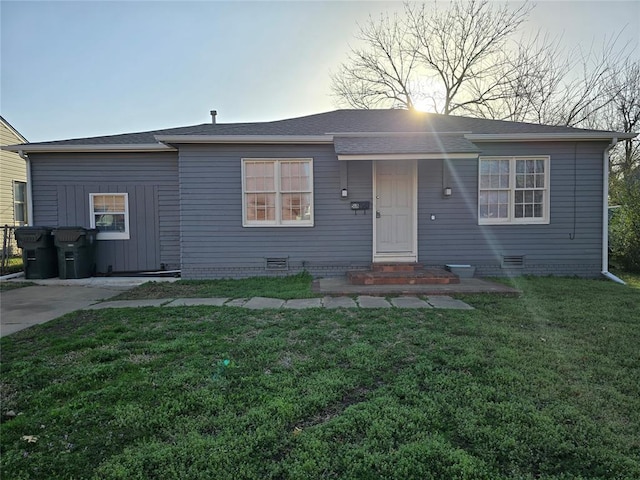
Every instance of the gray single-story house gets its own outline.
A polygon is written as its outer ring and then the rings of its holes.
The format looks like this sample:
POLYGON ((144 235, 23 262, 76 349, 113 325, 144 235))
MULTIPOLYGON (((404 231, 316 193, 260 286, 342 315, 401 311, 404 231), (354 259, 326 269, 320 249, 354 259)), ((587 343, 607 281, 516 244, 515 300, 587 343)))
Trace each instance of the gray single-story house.
POLYGON ((180 270, 184 279, 240 277, 308 271, 315 276, 333 276, 369 267, 374 263, 416 263, 431 266, 462 264, 475 266, 477 275, 501 276, 509 274, 609 276, 607 254, 608 152, 617 141, 635 136, 631 134, 393 110, 342 110, 271 122, 226 124, 213 122, 194 126, 118 135, 8 146, 27 159, 33 225, 98 227, 97 272, 180 270))

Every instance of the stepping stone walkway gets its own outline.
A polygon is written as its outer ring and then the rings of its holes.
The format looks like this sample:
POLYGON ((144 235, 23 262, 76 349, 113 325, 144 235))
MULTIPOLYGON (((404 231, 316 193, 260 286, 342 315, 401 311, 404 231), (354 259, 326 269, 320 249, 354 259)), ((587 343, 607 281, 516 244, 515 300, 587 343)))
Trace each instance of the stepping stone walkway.
POLYGON ((325 308, 331 309, 342 308, 361 308, 365 309, 378 308, 428 309, 433 308, 470 310, 474 308, 459 300, 444 295, 430 296, 425 299, 414 296, 393 297, 388 300, 384 297, 362 295, 355 298, 345 296, 286 300, 264 297, 242 298, 238 299, 220 298, 190 298, 168 299, 152 299, 109 301, 91 305, 86 309, 95 310, 109 308, 142 307, 219 306, 239 307, 251 309, 292 309, 325 308))
POLYGON ((322 299, 318 298, 312 298, 310 299, 294 299, 286 301, 282 308, 295 309, 318 308, 323 306, 322 299))
POLYGON ((87 310, 93 310, 107 308, 115 308, 138 307, 158 307, 162 306, 167 303, 168 300, 164 299, 143 299, 139 300, 126 300, 112 301, 101 303, 96 304, 86 307, 87 310), (108 306, 103 306, 108 304, 108 306))
POLYGON ((358 305, 356 303, 352 298, 344 296, 337 297, 325 296, 322 301, 324 308, 334 309, 337 308, 357 308, 358 305))
POLYGON ((272 298, 260 297, 255 297, 248 300, 243 306, 244 308, 253 309, 278 309, 283 306, 285 302, 284 300, 272 298))
POLYGON ((173 300, 169 303, 162 305, 166 307, 191 306, 199 306, 203 305, 210 306, 222 306, 230 300, 229 298, 185 298, 173 300))
POLYGON ((474 308, 471 306, 457 299, 447 296, 430 296, 427 302, 435 308, 446 309, 457 309, 470 310, 474 308))
POLYGON ((369 296, 363 296, 365 295, 357 297, 358 305, 362 308, 391 308, 391 304, 383 297, 369 296))
POLYGON ((416 297, 410 296, 405 296, 401 297, 392 298, 391 302, 395 307, 400 308, 409 308, 413 309, 420 308, 432 308, 432 305, 416 297))

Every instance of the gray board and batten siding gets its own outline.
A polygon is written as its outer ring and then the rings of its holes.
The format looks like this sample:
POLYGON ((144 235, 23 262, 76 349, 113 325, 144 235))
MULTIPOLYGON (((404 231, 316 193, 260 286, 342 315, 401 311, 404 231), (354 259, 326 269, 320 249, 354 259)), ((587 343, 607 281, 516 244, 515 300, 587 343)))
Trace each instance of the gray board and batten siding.
POLYGON ((53 227, 78 226, 89 228, 90 224, 89 193, 128 193, 129 206, 130 240, 99 240, 97 244, 97 272, 155 271, 164 266, 167 270, 180 268, 179 240, 180 232, 177 153, 30 153, 33 191, 34 224, 53 227))
MULTIPOLYGON (((212 278, 294 273, 304 269, 317 276, 339 275, 350 269, 366 268, 372 260, 372 211, 355 213, 349 209, 349 202, 340 197, 340 164, 331 145, 258 145, 246 146, 202 145, 181 145, 179 151, 182 278, 212 278), (314 227, 242 227, 241 158, 314 158, 314 227), (290 268, 284 272, 268 272, 265 268, 266 258, 287 258, 290 268)), ((550 155, 550 223, 546 225, 478 225, 478 160, 422 160, 418 162, 418 260, 425 265, 441 266, 450 263, 475 265, 479 275, 542 274, 599 276, 601 263, 602 157, 606 142, 535 142, 522 144, 506 143, 480 144, 481 155, 550 155), (442 196, 443 181, 450 183, 454 193, 449 199, 442 196), (515 267, 505 265, 505 258, 522 259, 522 264, 515 267)), ((349 200, 372 201, 372 161, 352 161, 347 163, 349 200)))

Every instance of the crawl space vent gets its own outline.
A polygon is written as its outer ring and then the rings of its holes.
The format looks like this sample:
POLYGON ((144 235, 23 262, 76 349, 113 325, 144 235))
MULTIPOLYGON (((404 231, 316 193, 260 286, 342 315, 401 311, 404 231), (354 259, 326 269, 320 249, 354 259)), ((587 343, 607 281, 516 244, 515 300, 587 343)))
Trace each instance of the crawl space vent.
POLYGON ((524 267, 524 255, 503 255, 501 267, 504 268, 520 268, 524 267))
POLYGON ((267 270, 276 271, 289 270, 288 260, 288 256, 284 258, 265 258, 265 269, 267 270))

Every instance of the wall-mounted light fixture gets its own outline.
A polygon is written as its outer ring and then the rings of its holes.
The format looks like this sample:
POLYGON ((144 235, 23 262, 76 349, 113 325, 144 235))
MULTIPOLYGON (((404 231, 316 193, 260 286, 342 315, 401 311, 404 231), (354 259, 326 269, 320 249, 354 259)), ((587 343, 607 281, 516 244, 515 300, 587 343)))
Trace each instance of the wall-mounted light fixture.
POLYGON ((341 198, 347 198, 348 196, 348 192, 347 188, 343 188, 341 191, 341 198))
POLYGON ((450 197, 452 195, 452 191, 451 187, 445 187, 443 190, 443 195, 446 197, 450 197))

